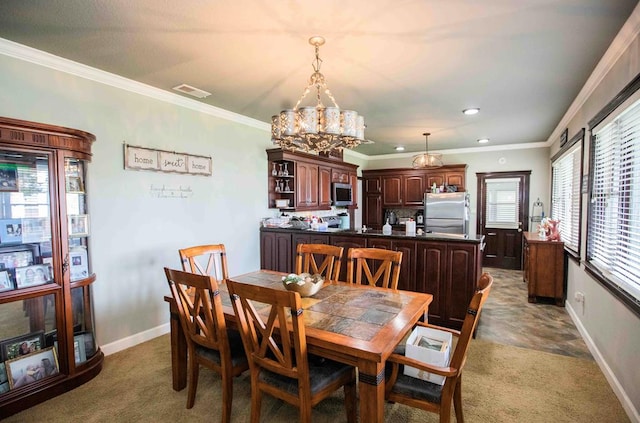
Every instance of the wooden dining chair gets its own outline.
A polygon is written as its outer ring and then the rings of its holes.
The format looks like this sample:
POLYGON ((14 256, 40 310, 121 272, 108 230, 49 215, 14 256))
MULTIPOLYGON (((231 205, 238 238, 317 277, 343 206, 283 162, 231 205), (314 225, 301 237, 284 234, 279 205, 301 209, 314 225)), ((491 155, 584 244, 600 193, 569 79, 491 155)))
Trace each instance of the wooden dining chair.
POLYGON ((478 284, 478 290, 471 299, 461 331, 459 331, 419 322, 418 325, 449 332, 458 340, 448 367, 433 366, 405 356, 405 346, 400 346, 387 360, 385 396, 388 401, 400 403, 439 414, 439 422, 444 423, 450 422, 451 406, 453 402, 457 423, 464 423, 462 404, 462 373, 472 335, 477 325, 481 310, 488 296, 492 286, 493 278, 490 274, 484 273, 480 278, 478 284), (405 365, 427 372, 446 377, 443 385, 433 383, 409 376, 403 374, 405 365))
POLYGON ((300 295, 295 292, 239 283, 228 280, 228 288, 249 360, 251 377, 251 423, 259 423, 260 417, 262 394, 266 393, 298 407, 300 415, 300 421, 304 423, 311 422, 311 408, 344 385, 345 402, 348 422, 356 422, 356 389, 355 368, 341 363, 307 354, 305 327, 300 295))
POLYGON ((364 283, 370 285, 396 290, 398 285, 402 256, 402 252, 390 250, 374 248, 351 248, 348 250, 347 267, 347 282, 352 283, 360 284, 364 283))
POLYGON ((219 282, 225 281, 228 277, 228 273, 226 252, 224 244, 209 244, 189 247, 178 250, 183 270, 188 272, 215 277, 219 282))
POLYGON ((231 409, 233 396, 233 378, 249 368, 247 358, 239 332, 227 330, 222 307, 218 282, 214 277, 165 268, 165 272, 171 292, 176 304, 180 321, 186 338, 188 357, 188 371, 189 377, 187 399, 187 409, 192 408, 194 404, 199 374, 200 365, 210 368, 221 375, 222 383, 222 411, 221 422, 226 423, 230 422, 231 409))
POLYGON ((319 274, 323 276, 326 281, 338 281, 343 251, 343 247, 323 244, 298 244, 297 249, 295 273, 299 274, 304 272, 314 274, 319 274))

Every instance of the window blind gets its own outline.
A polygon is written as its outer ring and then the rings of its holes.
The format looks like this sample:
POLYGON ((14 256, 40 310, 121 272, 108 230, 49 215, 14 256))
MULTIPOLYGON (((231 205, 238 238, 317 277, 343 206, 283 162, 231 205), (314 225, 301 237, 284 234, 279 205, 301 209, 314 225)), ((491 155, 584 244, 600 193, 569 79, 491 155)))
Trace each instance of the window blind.
POLYGON ((560 220, 559 226, 562 240, 566 247, 578 253, 579 249, 580 217, 580 194, 582 155, 582 145, 577 143, 552 164, 553 191, 552 194, 551 217, 556 220, 560 220))
POLYGON ((601 129, 594 130, 595 139, 593 145, 592 186, 587 244, 588 261, 622 289, 640 301, 640 100, 636 102, 601 129))
POLYGON ((486 219, 485 228, 491 228, 515 229, 519 228, 519 186, 520 180, 516 178, 504 178, 502 179, 487 179, 485 183, 486 201, 485 212, 486 219))

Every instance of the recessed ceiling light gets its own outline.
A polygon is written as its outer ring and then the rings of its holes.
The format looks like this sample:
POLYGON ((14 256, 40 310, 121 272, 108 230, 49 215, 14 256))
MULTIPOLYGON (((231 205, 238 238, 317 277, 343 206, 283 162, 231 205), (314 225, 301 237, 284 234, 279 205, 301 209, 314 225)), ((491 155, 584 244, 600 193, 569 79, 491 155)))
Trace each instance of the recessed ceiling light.
POLYGON ((211 95, 211 93, 205 91, 186 84, 181 84, 173 88, 173 91, 174 90, 193 96, 197 98, 205 98, 211 95))
POLYGON ((396 146, 395 149, 397 151, 404 151, 405 149, 405 147, 403 146, 396 146))
POLYGON ((466 115, 474 115, 478 113, 479 113, 480 109, 478 108, 467 108, 469 109, 464 109, 462 112, 466 115))
POLYGON ((490 141, 489 138, 480 138, 482 139, 478 139, 477 142, 482 144, 487 143, 490 141))

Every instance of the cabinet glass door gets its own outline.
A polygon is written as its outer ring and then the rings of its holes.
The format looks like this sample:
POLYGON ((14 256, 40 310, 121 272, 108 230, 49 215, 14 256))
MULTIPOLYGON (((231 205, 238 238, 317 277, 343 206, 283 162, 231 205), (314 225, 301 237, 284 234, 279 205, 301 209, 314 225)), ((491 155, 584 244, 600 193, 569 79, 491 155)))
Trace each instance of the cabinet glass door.
POLYGON ((88 253, 90 229, 85 188, 85 161, 76 158, 66 157, 65 162, 66 200, 69 253, 68 254, 68 267, 70 274, 72 307, 72 316, 74 339, 74 353, 76 365, 83 363, 96 353, 95 340, 93 329, 93 317, 91 313, 91 291, 90 280, 91 273, 88 253))
POLYGON ((50 188, 50 155, 7 150, 0 150, 0 395, 29 384, 36 383, 60 372, 54 348, 56 340, 56 300, 60 293, 60 281, 56 281, 53 269, 50 188), (49 365, 39 367, 30 362, 33 357, 39 358, 41 364, 45 358, 49 365), (20 294, 28 294, 27 299, 20 294))

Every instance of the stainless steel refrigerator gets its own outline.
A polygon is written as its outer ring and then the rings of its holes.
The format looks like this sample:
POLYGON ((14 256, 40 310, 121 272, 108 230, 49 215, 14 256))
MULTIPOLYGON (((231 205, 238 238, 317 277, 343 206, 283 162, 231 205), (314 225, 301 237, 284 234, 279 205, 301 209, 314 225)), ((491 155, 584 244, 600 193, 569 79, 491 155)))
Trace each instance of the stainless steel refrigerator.
POLYGON ((442 193, 438 194, 430 193, 425 193, 424 203, 425 209, 424 215, 425 231, 436 233, 440 233, 463 234, 467 236, 469 215, 469 195, 465 192, 457 192, 453 193, 442 193))

